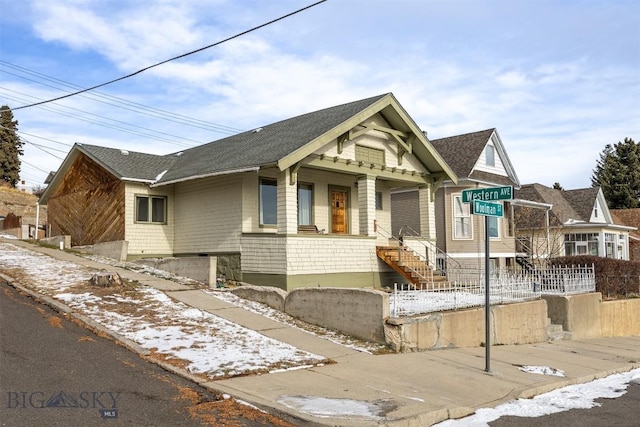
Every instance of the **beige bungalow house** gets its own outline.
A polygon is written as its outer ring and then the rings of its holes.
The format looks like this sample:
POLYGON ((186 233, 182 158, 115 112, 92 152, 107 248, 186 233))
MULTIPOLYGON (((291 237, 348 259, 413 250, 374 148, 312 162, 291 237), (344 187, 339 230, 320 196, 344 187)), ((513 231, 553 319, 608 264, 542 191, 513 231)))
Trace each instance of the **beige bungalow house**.
MULTIPOLYGON (((84 245, 121 240, 128 241, 128 258, 183 256, 215 256, 233 267, 233 279, 251 283, 276 286, 285 289, 307 286, 381 286, 393 271, 376 256, 376 247, 390 243, 378 231, 391 228, 391 188, 419 186, 432 195, 444 180, 455 182, 456 176, 391 93, 304 114, 170 155, 156 155, 83 144, 75 144, 41 198, 41 203, 48 205, 52 235, 71 235, 72 245, 84 245)), ((427 198, 430 222, 434 222, 432 198, 427 198)))
POLYGON ((559 190, 535 183, 524 185, 515 192, 516 198, 549 206, 548 209, 539 209, 526 206, 516 206, 514 216, 519 244, 519 255, 525 258, 532 264, 536 265, 551 257, 562 256, 589 255, 627 260, 630 258, 629 234, 637 228, 630 226, 616 224, 608 208, 602 190, 598 187, 569 190, 559 190))
MULTIPOLYGON (((443 271, 454 267, 471 268, 484 268, 484 247, 485 225, 484 216, 472 215, 470 211, 470 204, 462 202, 462 190, 502 186, 520 187, 518 178, 496 129, 485 130, 430 141, 458 177, 458 181, 446 179, 435 193, 435 240, 431 242, 436 244, 438 261, 443 271)), ((490 250, 492 268, 510 267, 515 265, 516 257, 515 238, 508 203, 499 202, 505 205, 503 218, 490 217, 489 222, 490 250)), ((393 231, 397 234, 416 235, 417 226, 424 216, 417 203, 418 191, 414 188, 405 189, 401 188, 392 190, 392 215, 393 231)), ((423 234, 420 241, 427 240, 423 234)), ((408 236, 405 240, 416 238, 408 236)))

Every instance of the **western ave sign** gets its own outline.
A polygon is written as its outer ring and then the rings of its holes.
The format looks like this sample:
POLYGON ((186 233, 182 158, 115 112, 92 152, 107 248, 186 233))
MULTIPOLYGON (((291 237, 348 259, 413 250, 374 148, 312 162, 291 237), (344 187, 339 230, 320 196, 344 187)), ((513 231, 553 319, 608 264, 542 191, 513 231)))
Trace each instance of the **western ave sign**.
POLYGON ((462 191, 462 201, 465 203, 469 203, 474 200, 487 201, 509 200, 513 198, 513 186, 503 186, 501 187, 491 187, 487 188, 466 190, 462 191))

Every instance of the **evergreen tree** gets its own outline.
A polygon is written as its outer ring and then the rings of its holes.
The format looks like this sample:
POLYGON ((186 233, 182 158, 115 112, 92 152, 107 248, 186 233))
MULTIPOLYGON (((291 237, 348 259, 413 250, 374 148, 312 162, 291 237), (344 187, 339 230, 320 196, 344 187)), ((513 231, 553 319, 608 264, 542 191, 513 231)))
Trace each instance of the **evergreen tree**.
POLYGON ((0 184, 7 183, 14 188, 19 181, 19 177, 21 164, 20 157, 23 153, 22 147, 23 143, 17 135, 17 129, 18 121, 14 119, 12 111, 7 105, 0 106, 0 169, 1 177, 0 184))
POLYGON ((592 187, 601 187, 610 209, 636 208, 640 206, 640 145, 630 138, 624 140, 613 145, 608 144, 600 154, 591 178, 592 187))

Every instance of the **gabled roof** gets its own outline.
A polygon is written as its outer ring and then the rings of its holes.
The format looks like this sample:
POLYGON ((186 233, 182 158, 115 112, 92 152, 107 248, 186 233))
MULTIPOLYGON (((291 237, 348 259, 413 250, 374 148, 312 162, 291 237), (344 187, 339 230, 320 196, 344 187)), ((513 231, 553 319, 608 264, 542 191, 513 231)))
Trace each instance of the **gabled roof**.
POLYGON ((444 138, 436 139, 430 141, 443 158, 460 179, 469 179, 473 181, 487 183, 503 185, 515 185, 517 188, 520 184, 513 167, 502 144, 496 129, 493 128, 444 138), (478 170, 475 167, 487 144, 492 141, 503 164, 508 176, 504 176, 486 171, 478 170))
MULTIPOLYGON (((515 191, 515 198, 525 200, 549 204, 553 205, 550 212, 550 221, 551 225, 555 225, 566 224, 572 222, 579 222, 588 223, 591 219, 591 215, 600 191, 600 187, 571 190, 559 190, 536 183, 523 185, 515 191)), ((531 214, 536 218, 531 218, 532 222, 539 223, 539 218, 545 213, 541 212, 537 214, 531 214)), ((520 223, 519 227, 526 227, 526 224, 520 223)))
POLYGON ((266 166, 276 166, 281 170, 285 170, 327 143, 348 131, 376 113, 381 114, 394 129, 415 135, 413 147, 415 155, 424 162, 428 170, 434 175, 442 174, 457 180, 455 175, 426 139, 421 131, 400 105, 392 94, 388 93, 312 112, 277 122, 184 151, 173 166, 155 185, 161 185, 226 172, 266 166))
MULTIPOLYGON (((163 156, 76 143, 47 190, 57 185, 57 180, 81 152, 87 155, 115 176, 123 180, 142 181, 157 186, 210 176, 258 169, 267 166, 275 166, 282 170, 294 165, 318 149, 354 128, 367 119, 377 114, 383 117, 391 128, 410 136, 413 155, 423 163, 431 175, 437 179, 450 179, 456 182, 457 176, 429 142, 419 128, 390 92, 389 93, 332 107, 294 117, 179 152, 163 156)), ((49 191, 45 191, 41 200, 46 203, 49 191)))
POLYGON ((611 209, 610 212, 615 224, 627 226, 636 228, 636 230, 630 231, 630 237, 632 237, 636 240, 640 240, 640 234, 638 231, 640 228, 640 208, 631 208, 627 209, 611 209))
POLYGON ((177 154, 164 156, 111 148, 84 144, 78 144, 78 149, 97 162, 115 176, 121 179, 128 180, 135 180, 153 182, 159 180, 159 175, 168 170, 175 162, 179 157, 177 154))

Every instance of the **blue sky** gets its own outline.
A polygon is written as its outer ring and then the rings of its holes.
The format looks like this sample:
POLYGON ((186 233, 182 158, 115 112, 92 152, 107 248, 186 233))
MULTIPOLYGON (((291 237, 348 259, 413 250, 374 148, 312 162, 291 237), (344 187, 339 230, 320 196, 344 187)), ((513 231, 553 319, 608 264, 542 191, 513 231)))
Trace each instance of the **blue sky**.
MULTIPOLYGON (((416 123, 433 139, 496 127, 522 183, 562 184, 566 189, 587 187, 601 149, 629 137, 640 141, 640 2, 620 0, 593 1, 499 0, 454 1, 406 0, 329 0, 317 6, 245 36, 145 72, 90 93, 39 106, 13 111, 26 144, 21 176, 32 184, 41 184, 49 171, 57 169, 74 142, 109 146, 163 155, 310 111, 392 91, 416 123)), ((0 102, 13 108, 66 94, 73 85, 83 88, 103 83, 172 57, 209 45, 313 3, 313 0, 244 1, 204 0, 59 0, 0 0, 0 102)))

